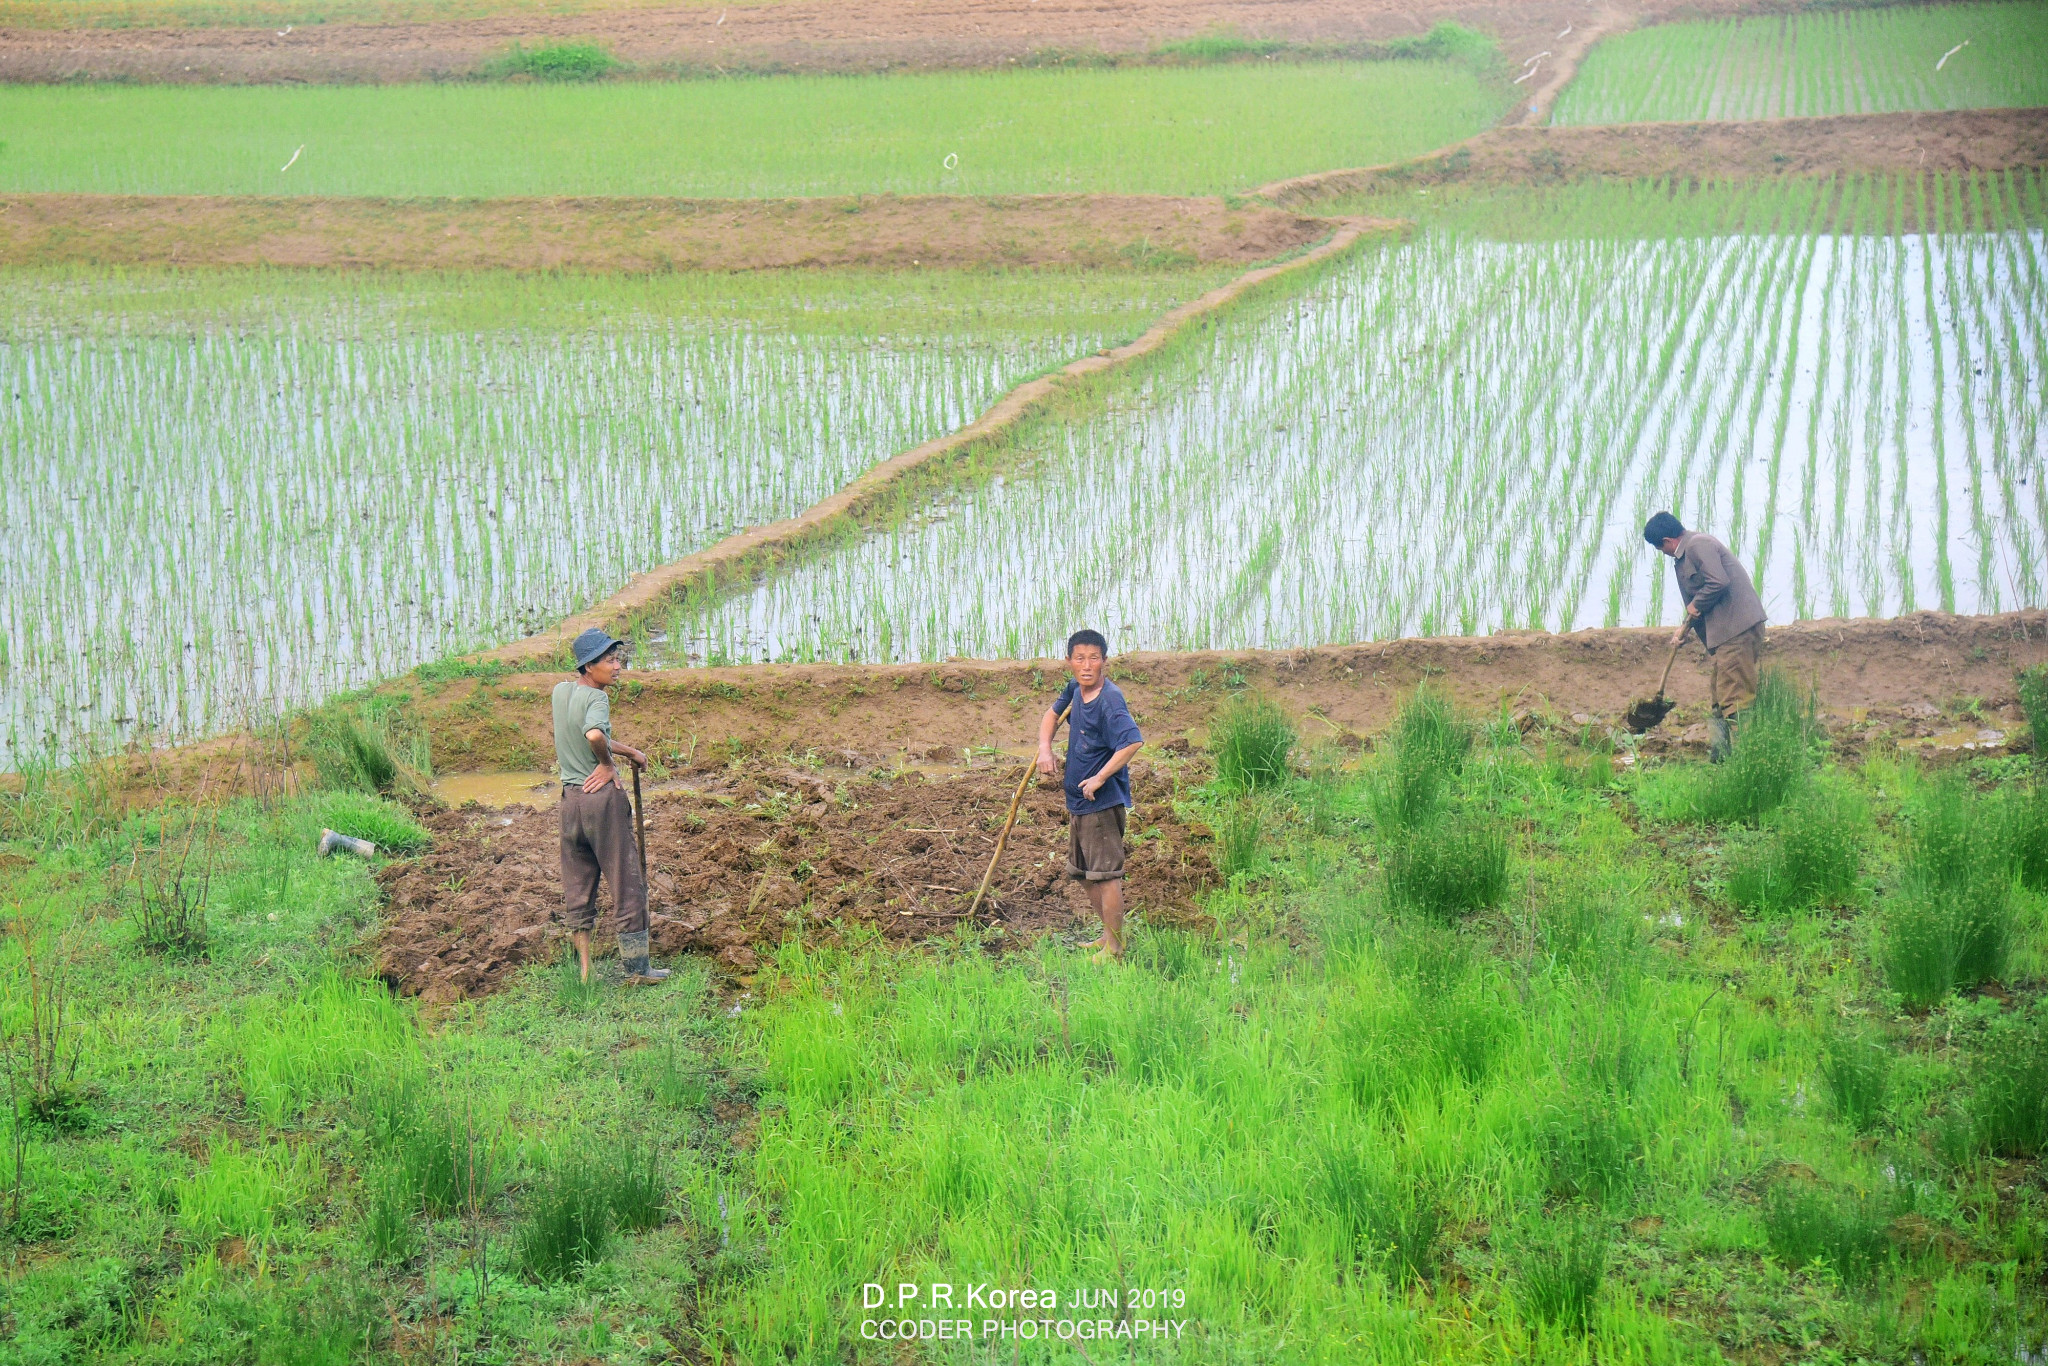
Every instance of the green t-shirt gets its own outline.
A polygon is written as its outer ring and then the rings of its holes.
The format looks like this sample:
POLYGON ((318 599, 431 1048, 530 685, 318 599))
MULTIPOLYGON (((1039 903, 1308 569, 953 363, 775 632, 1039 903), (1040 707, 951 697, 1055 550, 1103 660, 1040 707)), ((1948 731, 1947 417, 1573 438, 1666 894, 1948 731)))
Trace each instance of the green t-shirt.
POLYGON ((562 783, 580 785, 594 772, 598 762, 586 732, 596 729, 611 737, 609 698, 604 690, 590 687, 577 680, 563 680, 553 689, 552 702, 557 760, 562 783))

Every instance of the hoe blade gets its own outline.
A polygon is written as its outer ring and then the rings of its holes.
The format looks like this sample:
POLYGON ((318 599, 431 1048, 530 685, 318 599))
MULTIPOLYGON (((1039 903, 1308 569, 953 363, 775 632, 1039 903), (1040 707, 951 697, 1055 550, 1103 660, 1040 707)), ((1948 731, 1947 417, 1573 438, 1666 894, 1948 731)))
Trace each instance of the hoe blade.
POLYGON ((1639 699, 1631 703, 1623 716, 1624 725, 1632 734, 1643 734, 1657 726, 1672 709, 1675 703, 1660 696, 1649 699, 1639 699))

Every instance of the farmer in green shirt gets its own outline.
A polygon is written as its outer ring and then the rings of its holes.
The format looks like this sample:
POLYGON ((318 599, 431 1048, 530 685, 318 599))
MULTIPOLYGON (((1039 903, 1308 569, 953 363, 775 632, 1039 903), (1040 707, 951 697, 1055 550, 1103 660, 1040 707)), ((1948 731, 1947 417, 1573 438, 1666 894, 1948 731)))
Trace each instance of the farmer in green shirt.
POLYGON ((560 843, 565 912, 583 980, 589 980, 591 934, 597 919, 597 896, 600 876, 611 885, 617 910, 620 954, 628 985, 651 984, 668 977, 668 971, 651 967, 647 893, 638 855, 631 802, 618 781, 615 755, 641 769, 647 761, 645 753, 612 738, 608 690, 626 667, 623 643, 594 627, 581 633, 571 646, 578 677, 558 683, 552 694, 554 735, 561 778, 560 843))

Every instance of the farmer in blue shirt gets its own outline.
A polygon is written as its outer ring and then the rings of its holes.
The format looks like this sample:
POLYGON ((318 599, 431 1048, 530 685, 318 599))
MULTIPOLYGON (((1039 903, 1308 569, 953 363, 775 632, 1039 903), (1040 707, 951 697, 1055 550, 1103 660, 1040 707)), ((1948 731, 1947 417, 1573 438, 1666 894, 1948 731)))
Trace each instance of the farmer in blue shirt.
POLYGON ((1106 680, 1107 640, 1101 633, 1085 629, 1072 634, 1067 645, 1068 668, 1073 677, 1040 721, 1038 768, 1049 777, 1055 769, 1052 741, 1061 714, 1071 704, 1069 743, 1065 764, 1064 789, 1071 827, 1067 876, 1082 881, 1103 926, 1097 961, 1122 959, 1123 883, 1125 855, 1124 837, 1131 792, 1127 765, 1144 741, 1118 686, 1106 680))

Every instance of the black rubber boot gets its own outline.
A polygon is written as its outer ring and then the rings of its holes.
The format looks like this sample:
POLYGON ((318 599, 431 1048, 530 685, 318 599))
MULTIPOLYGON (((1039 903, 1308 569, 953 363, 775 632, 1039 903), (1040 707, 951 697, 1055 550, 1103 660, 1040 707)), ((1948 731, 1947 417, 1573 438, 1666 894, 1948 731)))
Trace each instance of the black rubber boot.
POLYGON ((1708 720, 1709 738, 1708 755, 1710 762, 1717 763, 1725 762, 1732 750, 1733 738, 1733 725, 1727 718, 1716 716, 1708 720))

